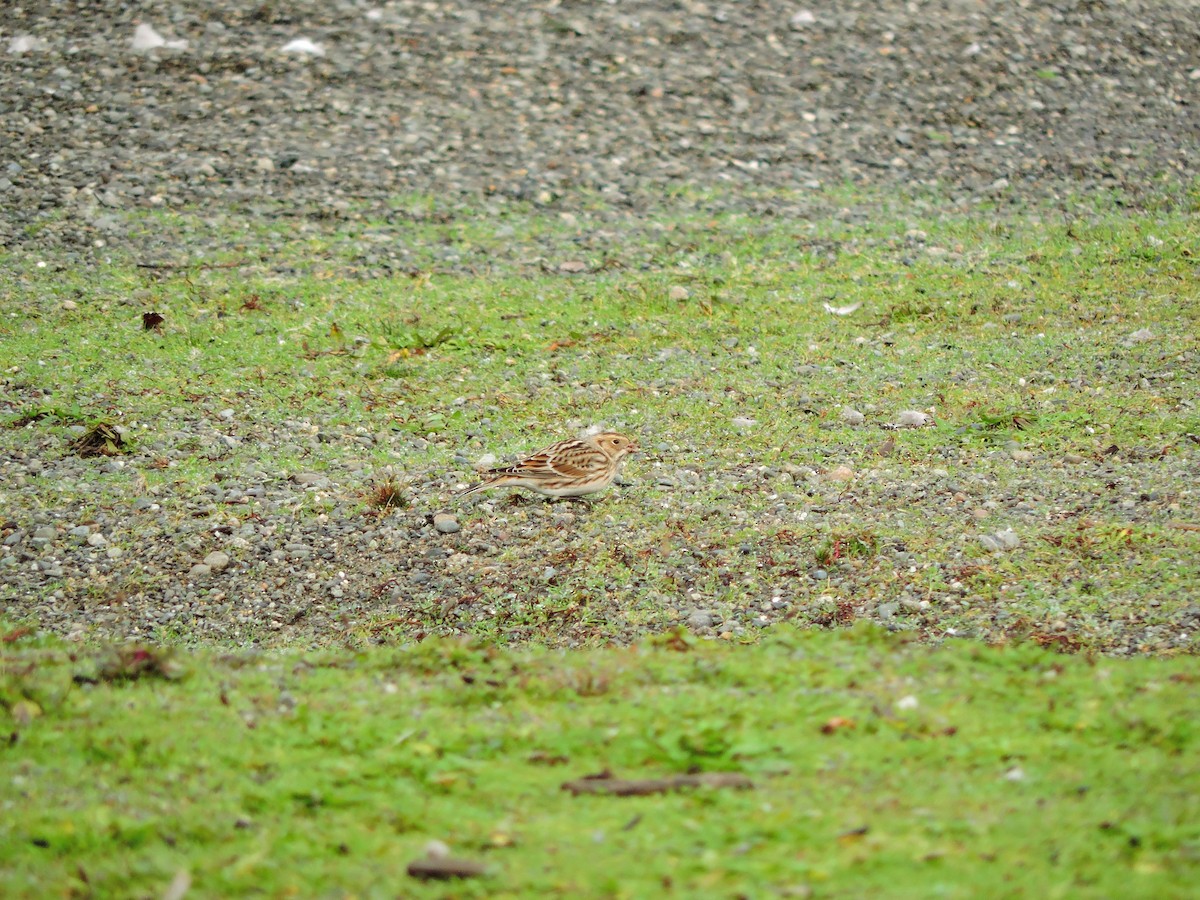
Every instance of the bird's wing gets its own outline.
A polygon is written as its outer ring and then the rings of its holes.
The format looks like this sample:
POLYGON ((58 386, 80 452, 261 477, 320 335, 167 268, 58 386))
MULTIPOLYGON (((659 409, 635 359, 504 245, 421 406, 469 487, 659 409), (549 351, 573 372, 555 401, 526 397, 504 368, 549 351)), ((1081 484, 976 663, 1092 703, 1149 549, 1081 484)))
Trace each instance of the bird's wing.
POLYGON ((583 477, 593 473, 608 461, 603 452, 580 441, 572 440, 556 443, 511 466, 490 470, 490 474, 505 474, 533 478, 583 477))

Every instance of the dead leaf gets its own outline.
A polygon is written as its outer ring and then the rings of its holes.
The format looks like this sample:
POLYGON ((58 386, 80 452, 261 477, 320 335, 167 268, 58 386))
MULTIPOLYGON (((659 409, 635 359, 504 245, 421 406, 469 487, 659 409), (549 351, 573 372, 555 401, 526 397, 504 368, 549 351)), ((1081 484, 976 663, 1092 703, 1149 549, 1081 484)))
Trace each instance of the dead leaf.
POLYGON ((38 704, 29 700, 20 700, 12 704, 9 711, 13 719, 21 726, 28 726, 33 720, 42 714, 42 710, 38 704))
POLYGON ((856 728, 856 723, 853 719, 842 717, 834 717, 825 722, 821 727, 822 734, 832 734, 840 730, 850 730, 856 728))
POLYGON ((90 428, 82 435, 72 442, 71 449, 81 457, 108 456, 114 456, 126 452, 128 448, 120 431, 114 426, 104 423, 97 423, 90 428))
POLYGON ((842 833, 838 835, 837 840, 841 843, 845 844, 854 843, 860 840, 869 833, 869 827, 865 825, 842 833))
POLYGON ((423 880, 446 880, 462 878, 478 877, 486 874, 486 868, 483 863, 476 861, 444 857, 440 858, 426 858, 410 862, 407 868, 407 874, 411 877, 423 880))
POLYGON ((650 779, 618 779, 607 771, 563 783, 562 788, 577 796, 581 794, 609 794, 615 796, 642 796, 698 787, 748 789, 755 787, 749 777, 739 773, 719 772, 692 774, 650 779))
POLYGON ((184 869, 180 869, 176 874, 162 896, 162 900, 183 900, 190 889, 192 885, 192 879, 189 872, 184 869))

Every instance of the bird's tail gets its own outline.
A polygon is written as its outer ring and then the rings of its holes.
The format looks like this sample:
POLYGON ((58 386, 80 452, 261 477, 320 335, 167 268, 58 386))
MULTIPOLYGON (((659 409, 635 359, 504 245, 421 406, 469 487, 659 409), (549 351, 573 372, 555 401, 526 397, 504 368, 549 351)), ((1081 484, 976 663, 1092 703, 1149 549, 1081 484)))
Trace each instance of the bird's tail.
POLYGON ((494 486, 495 482, 492 480, 486 480, 477 483, 457 492, 456 496, 462 497, 482 491, 494 486))

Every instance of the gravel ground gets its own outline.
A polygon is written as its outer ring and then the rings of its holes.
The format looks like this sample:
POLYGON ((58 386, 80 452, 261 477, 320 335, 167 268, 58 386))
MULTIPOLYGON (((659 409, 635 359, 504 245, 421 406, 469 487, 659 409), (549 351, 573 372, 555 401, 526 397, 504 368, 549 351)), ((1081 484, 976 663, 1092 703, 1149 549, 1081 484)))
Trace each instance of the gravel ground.
POLYGON ((140 209, 193 207, 328 221, 355 215, 388 215, 394 197, 420 191, 448 202, 518 199, 570 211, 603 199, 620 209, 643 210, 682 190, 722 189, 722 202, 759 210, 753 188, 936 185, 947 201, 1034 200, 1119 188, 1132 197, 1196 177, 1200 159, 1200 13, 1194 0, 1019 2, 839 2, 835 3, 551 2, 538 3, 177 2, 166 6, 117 2, 3 4, 0 21, 0 244, 95 252, 97 242, 146 254, 160 249, 154 236, 120 213, 140 209), (137 51, 131 45, 137 23, 150 24, 173 46, 137 51), (311 41, 324 55, 282 51, 297 38, 311 41))
MULTIPOLYGON (((1185 185, 1200 169, 1200 21, 1195 2, 1093 2, 554 3, 118 3, 4 4, 0 23, 0 246, 85 261, 116 250, 140 258, 180 252, 146 224, 138 211, 173 208, 262 219, 298 219, 323 230, 355 217, 397 218, 396 197, 436 195, 446 208, 518 201, 560 211, 607 209, 634 220, 670 201, 770 212, 770 190, 825 191, 847 183, 873 188, 935 189, 955 209, 986 201, 1037 202, 1117 190, 1132 200, 1185 185), (139 22, 186 46, 134 51, 130 41, 139 22), (281 50, 299 37, 316 43, 324 55, 281 50)), ((100 463, 71 456, 53 433, 32 437, 3 461, 5 483, 19 494, 49 483, 126 487, 108 502, 53 504, 2 530, 0 577, 9 613, 29 614, 28 598, 42 596, 36 614, 47 628, 80 637, 180 636, 233 643, 327 640, 388 618, 400 633, 470 629, 498 613, 473 601, 521 568, 552 586, 573 557, 598 551, 603 531, 570 530, 580 518, 610 515, 555 505, 489 506, 459 524, 412 510, 374 521, 359 514, 357 490, 370 475, 352 460, 284 478, 244 463, 190 493, 130 492, 120 469, 231 450, 232 422, 180 409, 170 433, 131 456, 100 463)), ((759 571, 770 548, 714 546, 706 556, 677 561, 678 597, 646 597, 643 623, 686 622, 702 632, 737 634, 789 614, 793 598, 854 578, 855 561, 805 569, 783 595, 767 589, 736 610, 711 608, 686 593, 701 567, 719 566, 736 579, 759 571)), ((746 470, 715 475, 675 470, 666 475, 684 497, 710 476, 779 496, 756 515, 765 526, 786 525, 791 491, 822 496, 819 473, 746 470)), ((342 432, 325 422, 304 420, 250 428, 252 440, 304 451, 398 444, 397 435, 342 432)), ((1114 499, 1132 520, 1157 514, 1138 459, 1071 462, 1097 469, 1079 476, 1123 485, 1114 499)), ((1171 649, 1200 625, 1200 612, 1185 620, 1132 625, 1112 653, 1171 649)), ((553 631, 561 644, 636 633, 638 620, 599 629, 605 610, 573 609, 553 631)), ((984 509, 1016 510, 1029 502, 1019 484, 982 475, 972 500, 984 509)), ((930 598, 903 590, 880 609, 828 610, 830 623, 867 613, 884 621, 919 612, 930 598)), ((408 491, 415 497, 452 486, 431 458, 408 491)), ((545 633, 509 609, 498 635, 541 640, 545 633)), ((194 253, 226 248, 239 238, 229 228, 198 238, 194 253)), ((960 492, 932 469, 926 483, 902 489, 952 497, 960 492)), ((851 527, 863 511, 829 505, 830 524, 851 527)), ((882 549, 888 566, 910 562, 903 546, 882 549)), ((1072 500, 1042 495, 1030 516, 1072 500)), ((951 591, 940 604, 968 602, 951 591)))

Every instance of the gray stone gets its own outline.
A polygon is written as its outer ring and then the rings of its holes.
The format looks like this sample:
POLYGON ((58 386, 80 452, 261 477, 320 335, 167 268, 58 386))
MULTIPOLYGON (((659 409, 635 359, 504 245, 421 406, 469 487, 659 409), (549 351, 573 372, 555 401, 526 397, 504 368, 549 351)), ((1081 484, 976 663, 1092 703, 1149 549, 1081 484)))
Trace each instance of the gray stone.
POLYGON ((844 407, 840 414, 840 419, 847 424, 854 426, 858 426, 864 424, 866 420, 865 415, 855 409, 848 407, 844 407))
POLYGON ((208 554, 204 559, 204 565, 214 572, 220 572, 227 568, 231 561, 229 555, 221 551, 215 551, 208 554))
POLYGON ((460 531, 461 527, 455 516, 445 513, 438 513, 433 518, 434 526, 438 532, 445 534, 452 534, 460 531))
POLYGON ((1020 539, 1012 529, 1006 529, 995 533, 980 535, 978 539, 983 547, 993 553, 1004 552, 1018 548, 1020 544, 1020 539))

